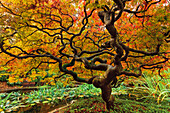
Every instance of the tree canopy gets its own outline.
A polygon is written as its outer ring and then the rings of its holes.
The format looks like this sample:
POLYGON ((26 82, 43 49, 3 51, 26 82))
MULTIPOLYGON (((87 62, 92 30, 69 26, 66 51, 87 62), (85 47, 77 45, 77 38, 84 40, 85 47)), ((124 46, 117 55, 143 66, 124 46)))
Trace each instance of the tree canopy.
POLYGON ((158 74, 162 77, 166 77, 165 73, 161 73, 161 70, 165 70, 169 68, 169 41, 170 30, 169 25, 170 13, 169 0, 16 0, 1 0, 0 5, 0 59, 0 69, 10 73, 9 81, 12 82, 28 80, 36 78, 36 76, 46 76, 48 68, 48 73, 52 74, 53 81, 49 80, 52 85, 55 81, 65 75, 71 76, 64 79, 73 79, 80 82, 86 82, 102 89, 102 96, 106 103, 109 110, 112 104, 111 100, 110 91, 111 84, 116 87, 117 81, 118 78, 131 76, 140 77, 145 70, 158 70, 158 74), (103 96, 105 94, 108 96, 103 96))

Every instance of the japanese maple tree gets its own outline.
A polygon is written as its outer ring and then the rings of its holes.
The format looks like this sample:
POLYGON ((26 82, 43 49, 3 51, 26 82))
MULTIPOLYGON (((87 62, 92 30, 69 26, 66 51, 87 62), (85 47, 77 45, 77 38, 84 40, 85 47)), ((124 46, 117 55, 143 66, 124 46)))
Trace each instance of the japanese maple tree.
POLYGON ((76 81, 91 84, 98 88, 101 88, 102 92, 102 97, 106 104, 107 109, 109 110, 113 108, 114 98, 111 94, 111 87, 118 87, 117 80, 120 76, 132 76, 137 77, 142 76, 142 72, 145 70, 152 70, 157 69, 160 76, 163 77, 166 75, 161 75, 161 69, 165 69, 169 68, 169 34, 170 36, 169 24, 170 12, 168 0, 16 0, 1 0, 0 3, 0 55, 1 70, 5 70, 11 73, 11 77, 23 78, 19 80, 27 79, 30 74, 34 75, 33 77, 37 74, 42 76, 46 75, 44 69, 48 68, 52 72, 59 72, 61 75, 54 75, 54 79, 59 78, 66 74, 71 76, 76 81), (37 72, 36 69, 42 70, 37 72))

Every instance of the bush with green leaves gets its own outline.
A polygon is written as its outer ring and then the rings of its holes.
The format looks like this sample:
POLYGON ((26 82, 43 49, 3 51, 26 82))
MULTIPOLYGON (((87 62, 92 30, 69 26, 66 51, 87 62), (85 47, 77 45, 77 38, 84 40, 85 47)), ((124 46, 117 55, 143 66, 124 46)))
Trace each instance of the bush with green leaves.
POLYGON ((63 84, 59 82, 58 83, 56 86, 56 87, 47 88, 47 86, 41 86, 39 90, 35 91, 32 91, 28 93, 15 92, 7 93, 0 93, 0 111, 12 111, 19 108, 20 107, 24 107, 33 106, 39 103, 58 104, 60 103, 58 102, 69 101, 73 99, 82 98, 86 98, 96 96, 98 96, 100 93, 101 92, 100 89, 95 88, 93 85, 83 84, 78 87, 73 88, 69 88, 63 87, 63 84))
MULTIPOLYGON (((144 79, 136 81, 139 82, 135 84, 134 83, 135 87, 128 88, 128 93, 130 93, 134 95, 136 95, 137 99, 141 99, 147 101, 151 99, 152 101, 153 99, 155 103, 156 101, 158 105, 161 101, 162 102, 165 104, 169 104, 170 106, 169 102, 170 104, 170 74, 165 77, 167 78, 164 78, 158 75, 149 75, 147 72, 143 74, 143 78, 144 79), (137 85, 139 84, 143 84, 141 86, 137 85)), ((166 73, 170 73, 170 69, 166 71, 166 73)))
POLYGON ((9 76, 5 70, 1 70, 3 71, 0 71, 0 82, 6 82, 9 76))

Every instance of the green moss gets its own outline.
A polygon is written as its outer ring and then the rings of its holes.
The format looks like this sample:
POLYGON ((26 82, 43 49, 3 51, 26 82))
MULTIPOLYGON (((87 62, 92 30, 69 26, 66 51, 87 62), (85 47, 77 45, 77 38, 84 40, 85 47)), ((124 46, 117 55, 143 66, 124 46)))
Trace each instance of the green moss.
MULTIPOLYGON (((111 111, 111 113, 141 113, 145 113, 147 110, 147 113, 154 113, 152 112, 159 113, 168 113, 170 111, 170 107, 169 106, 157 105, 153 104, 155 103, 151 103, 139 102, 134 100, 130 100, 126 99, 127 100, 120 99, 116 99, 115 103, 114 111, 111 111)), ((105 113, 109 112, 105 109, 105 105, 104 102, 101 97, 93 97, 95 98, 84 99, 80 100, 73 104, 68 108, 65 111, 65 113, 72 111, 87 112, 100 112, 105 113)))

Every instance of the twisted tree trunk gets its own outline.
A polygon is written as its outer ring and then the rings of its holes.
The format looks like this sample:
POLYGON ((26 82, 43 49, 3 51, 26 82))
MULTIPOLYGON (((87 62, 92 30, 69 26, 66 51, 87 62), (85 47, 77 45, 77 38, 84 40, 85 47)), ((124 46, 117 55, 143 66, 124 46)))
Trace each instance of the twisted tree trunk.
MULTIPOLYGON (((88 59, 82 59, 82 60, 84 63, 86 68, 89 69, 97 70, 101 70, 105 71, 105 73, 103 77, 94 77, 90 79, 89 78, 89 83, 93 84, 96 87, 101 89, 102 91, 102 97, 105 102, 106 102, 106 106, 108 110, 113 109, 114 109, 114 101, 115 99, 113 95, 111 95, 111 90, 112 92, 111 85, 112 83, 116 84, 117 83, 117 79, 116 76, 120 76, 119 75, 122 71, 121 59, 123 55, 123 47, 119 44, 118 39, 118 34, 116 29, 114 25, 114 22, 118 19, 122 12, 124 7, 122 2, 120 1, 122 0, 114 0, 118 7, 121 11, 119 13, 117 17, 115 17, 115 13, 111 11, 113 9, 111 9, 108 11, 102 11, 98 13, 99 16, 102 21, 106 26, 106 28, 110 34, 111 36, 111 37, 110 41, 104 44, 103 43, 103 47, 107 47, 114 48, 112 47, 116 48, 116 54, 113 60, 114 60, 114 66, 108 64, 102 63, 98 65, 97 65, 90 63, 86 60, 88 59)), ((100 62, 102 60, 98 60, 100 62)), ((97 60, 94 59, 96 62, 97 60)))

